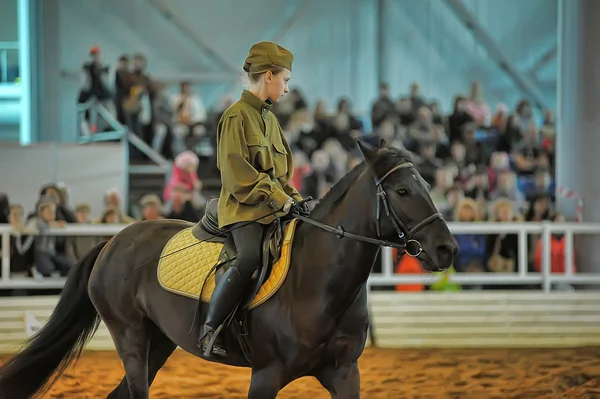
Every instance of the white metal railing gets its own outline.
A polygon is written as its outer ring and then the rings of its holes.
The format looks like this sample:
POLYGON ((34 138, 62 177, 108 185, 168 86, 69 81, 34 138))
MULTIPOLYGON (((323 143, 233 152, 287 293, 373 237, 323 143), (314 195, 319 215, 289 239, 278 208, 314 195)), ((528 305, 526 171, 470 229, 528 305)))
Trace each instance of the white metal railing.
MULTIPOLYGON (((555 283, 572 284, 600 285, 600 273, 574 273, 572 260, 574 251, 573 244, 575 234, 581 235, 600 234, 600 224, 586 223, 491 223, 487 222, 469 223, 448 222, 448 225, 453 234, 518 234, 519 251, 518 268, 516 273, 459 273, 447 275, 448 281, 462 285, 527 284, 541 284, 544 291, 549 292, 555 283), (551 274, 551 248, 550 241, 552 233, 565 233, 565 274, 551 274), (528 234, 540 234, 543 244, 541 273, 529 273, 527 269, 528 259, 528 234)), ((10 237, 12 230, 10 225, 0 223, 0 230, 2 246, 2 277, 0 281, 0 288, 61 288, 65 279, 47 279, 39 280, 10 278, 10 237)), ((391 248, 384 248, 382 256, 382 273, 373 273, 369 280, 369 285, 426 284, 430 284, 442 278, 440 274, 395 274, 391 248)), ((86 225, 71 224, 63 228, 50 229, 49 234, 60 236, 112 236, 128 225, 104 225, 100 224, 86 225)))

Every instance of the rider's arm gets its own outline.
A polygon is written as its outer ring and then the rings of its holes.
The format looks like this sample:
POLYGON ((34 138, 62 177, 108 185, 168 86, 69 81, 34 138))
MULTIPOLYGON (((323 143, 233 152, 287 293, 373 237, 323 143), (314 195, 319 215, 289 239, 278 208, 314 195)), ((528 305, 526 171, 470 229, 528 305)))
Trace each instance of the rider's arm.
POLYGON ((276 210, 281 209, 290 197, 284 192, 276 181, 271 180, 270 176, 257 170, 250 162, 250 154, 245 135, 242 117, 238 115, 231 115, 220 120, 219 139, 217 157, 217 165, 221 173, 223 187, 239 202, 248 205, 256 205, 268 201, 270 206, 276 210))
POLYGON ((284 136, 282 132, 280 132, 281 139, 287 153, 287 173, 284 177, 279 179, 282 184, 284 192, 298 202, 303 199, 299 192, 289 183, 293 177, 295 167, 294 162, 293 155, 291 149, 284 136))

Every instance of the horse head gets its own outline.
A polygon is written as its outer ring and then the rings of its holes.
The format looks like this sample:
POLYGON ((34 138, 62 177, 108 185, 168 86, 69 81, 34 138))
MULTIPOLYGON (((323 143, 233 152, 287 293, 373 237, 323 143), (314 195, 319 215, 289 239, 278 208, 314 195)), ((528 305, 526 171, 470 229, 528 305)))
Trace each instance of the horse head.
MULTIPOLYGON (((443 218, 436 208, 429 194, 429 186, 422 177, 411 162, 411 154, 407 151, 389 146, 382 139, 379 148, 370 148, 358 141, 358 147, 373 178, 375 194, 370 212, 375 216, 373 220, 379 238, 395 243, 409 255, 418 258, 427 271, 441 271, 450 267, 458 251, 458 245, 443 218)), ((368 192, 373 196, 373 189, 368 192)))

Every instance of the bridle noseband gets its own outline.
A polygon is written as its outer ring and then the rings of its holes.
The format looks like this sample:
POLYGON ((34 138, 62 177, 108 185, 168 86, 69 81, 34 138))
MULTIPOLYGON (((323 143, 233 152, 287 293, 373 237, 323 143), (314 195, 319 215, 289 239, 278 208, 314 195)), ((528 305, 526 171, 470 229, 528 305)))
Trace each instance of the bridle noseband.
MULTIPOLYGON (((399 237, 403 242, 399 244, 389 241, 362 236, 346 232, 340 225, 336 228, 330 226, 316 221, 303 215, 296 214, 293 216, 299 219, 324 230, 335 234, 340 238, 345 237, 364 242, 395 248, 403 251, 408 255, 412 257, 417 257, 424 251, 420 242, 412 238, 419 230, 437 219, 443 219, 441 214, 437 212, 429 216, 416 225, 412 229, 408 230, 393 208, 389 203, 388 195, 383 187, 383 183, 386 178, 393 173, 401 169, 415 167, 411 162, 403 162, 390 170, 380 178, 375 177, 375 183, 377 191, 376 219, 377 236, 381 236, 380 228, 381 214, 381 202, 388 218, 390 218, 399 237), (411 243, 414 243, 415 251, 411 251, 409 247, 411 243)), ((370 166, 366 166, 371 170, 370 166)))

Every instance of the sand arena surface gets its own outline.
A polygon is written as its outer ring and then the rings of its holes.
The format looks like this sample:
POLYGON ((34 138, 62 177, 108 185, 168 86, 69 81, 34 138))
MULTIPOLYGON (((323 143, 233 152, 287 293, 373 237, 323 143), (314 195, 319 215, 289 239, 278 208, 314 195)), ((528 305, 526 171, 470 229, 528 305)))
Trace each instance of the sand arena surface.
MULTIPOLYGON (((366 349, 360 360, 362 388, 362 398, 371 399, 464 399, 513 399, 600 398, 600 348, 579 348, 575 349, 447 350, 410 350, 366 349)), ((176 351, 159 373, 150 391, 150 397, 154 399, 176 398, 181 399, 214 398, 245 399, 249 383, 250 369, 228 367, 207 362, 181 351, 176 351)), ((45 398, 85 399, 104 398, 119 383, 123 375, 123 367, 115 351, 109 352, 84 352, 77 365, 68 371, 45 398)), ((278 398, 290 398, 330 399, 329 395, 314 378, 304 378, 291 383, 279 394, 278 398)), ((1 356, 0 363, 7 357, 1 356)))

